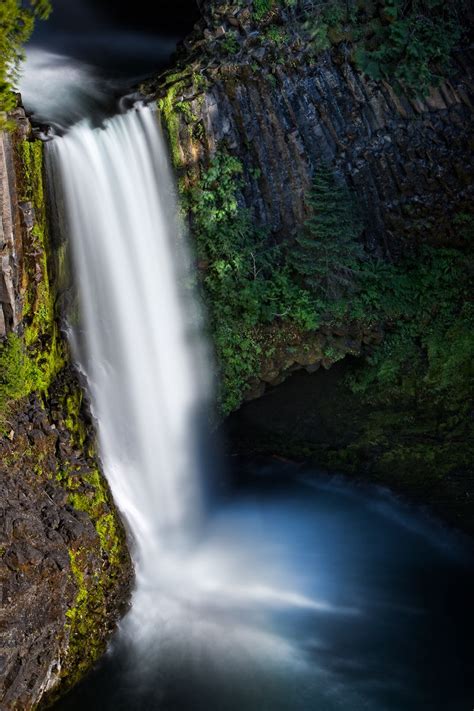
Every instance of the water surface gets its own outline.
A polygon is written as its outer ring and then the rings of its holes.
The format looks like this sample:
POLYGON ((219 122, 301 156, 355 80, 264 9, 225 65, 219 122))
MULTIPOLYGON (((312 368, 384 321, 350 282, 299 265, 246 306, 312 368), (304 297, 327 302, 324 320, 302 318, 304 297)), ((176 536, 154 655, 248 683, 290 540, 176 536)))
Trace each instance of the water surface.
POLYGON ((57 711, 91 709, 139 711, 162 709, 168 711, 363 711, 462 711, 471 707, 474 696, 473 655, 472 649, 474 581, 471 543, 451 532, 419 510, 411 508, 384 490, 352 484, 342 477, 329 477, 304 468, 272 461, 258 464, 236 460, 233 466, 239 483, 218 506, 195 545, 171 559, 156 562, 157 577, 135 602, 134 623, 124 620, 112 646, 95 671, 57 707, 57 711), (136 611, 141 609, 141 621, 137 626, 136 611))

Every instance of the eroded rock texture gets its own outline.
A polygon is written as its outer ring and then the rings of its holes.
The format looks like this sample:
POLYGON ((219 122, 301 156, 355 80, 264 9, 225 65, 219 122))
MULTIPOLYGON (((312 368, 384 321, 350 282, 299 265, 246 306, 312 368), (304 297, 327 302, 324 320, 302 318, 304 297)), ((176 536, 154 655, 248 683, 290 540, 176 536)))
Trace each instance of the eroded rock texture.
POLYGON ((315 167, 325 161, 354 189, 365 221, 365 240, 368 247, 381 255, 396 256, 418 239, 455 244, 457 237, 452 217, 467 207, 473 196, 472 114, 473 98, 472 57, 463 51, 457 55, 452 76, 424 99, 398 93, 387 82, 374 82, 361 75, 338 46, 316 58, 289 31, 286 43, 276 47, 255 24, 245 2, 240 9, 232 3, 201 3, 206 18, 186 45, 182 61, 183 70, 169 75, 165 91, 157 85, 147 84, 146 90, 165 97, 162 107, 173 150, 174 161, 192 183, 201 167, 217 149, 227 149, 242 160, 245 173, 243 203, 252 208, 255 220, 283 236, 289 236, 306 216, 305 196, 315 167), (226 38, 231 32, 236 41, 231 55, 226 50, 226 38), (167 110, 166 97, 173 98, 173 111, 167 110))
POLYGON ((6 131, 0 132, 0 339, 20 324, 22 312, 22 296, 23 252, 24 236, 31 223, 31 203, 23 202, 18 192, 16 177, 14 147, 14 142, 26 138, 30 131, 30 126, 22 108, 18 108, 13 114, 17 129, 15 135, 6 131))
POLYGON ((106 642, 127 602, 133 577, 122 524, 97 460, 92 423, 55 316, 55 292, 51 272, 53 255, 46 219, 42 170, 42 145, 31 139, 31 127, 21 108, 11 115, 17 130, 0 135, 1 230, 0 235, 0 658, 0 708, 26 711, 54 698, 84 674, 105 649, 106 642))
MULTIPOLYGON (((67 686, 91 664, 100 652, 127 600, 132 574, 124 543, 124 535, 105 481, 98 478, 95 461, 78 448, 63 420, 63 382, 58 382, 45 408, 37 396, 32 396, 12 422, 9 436, 0 440, 0 480, 2 494, 0 508, 0 581, 1 585, 0 614, 0 705, 2 709, 34 709, 46 692, 55 690, 63 680, 67 686), (115 523, 108 527, 108 542, 100 539, 97 521, 115 523), (81 501, 92 504, 81 506, 81 501)), ((71 370, 67 378, 74 378, 71 370)))

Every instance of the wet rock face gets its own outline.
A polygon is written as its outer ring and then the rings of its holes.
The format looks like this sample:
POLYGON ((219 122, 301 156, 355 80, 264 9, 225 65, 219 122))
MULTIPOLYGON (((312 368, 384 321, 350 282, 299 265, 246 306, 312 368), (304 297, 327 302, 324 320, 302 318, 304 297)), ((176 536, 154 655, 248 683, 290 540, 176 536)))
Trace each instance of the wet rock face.
POLYGON ((207 127, 210 143, 217 144, 223 141, 233 150, 243 151, 244 163, 258 178, 250 176, 250 187, 244 195, 245 202, 252 205, 258 220, 271 227, 273 231, 288 233, 300 224, 305 214, 305 196, 314 167, 323 161, 333 166, 355 190, 366 224, 366 240, 369 247, 381 247, 386 252, 397 252, 402 242, 431 235, 432 239, 444 239, 452 233, 452 218, 455 211, 468 202, 472 189, 469 176, 473 167, 467 148, 471 111, 464 101, 465 93, 447 85, 433 94, 429 103, 414 102, 397 97, 388 85, 375 85, 365 81, 348 65, 337 65, 328 54, 316 67, 290 75, 283 69, 277 73, 276 87, 252 79, 229 93, 226 84, 218 83, 206 98, 207 127))
POLYGON ((0 472, 0 484, 2 491, 2 506, 0 524, 0 544, 3 554, 0 565, 0 576, 2 587, 2 631, 0 635, 1 674, 0 696, 3 708, 31 708, 59 675, 60 649, 67 641, 64 626, 66 611, 74 602, 75 588, 69 572, 69 558, 68 547, 70 540, 81 538, 88 545, 92 545, 95 532, 92 523, 66 509, 66 492, 53 482, 40 484, 33 471, 23 471, 22 477, 12 468, 7 470, 3 468, 0 472))
MULTIPOLYGON (((23 265, 23 253, 24 235, 28 227, 28 219, 31 223, 31 205, 20 204, 15 177, 15 164, 13 135, 3 130, 0 134, 0 339, 17 327, 21 319, 22 306, 21 293, 21 284, 23 265)), ((18 109, 11 115, 17 126, 16 137, 20 140, 29 134, 29 124, 22 109, 18 109)))
MULTIPOLYGON (((0 709, 34 709, 46 693, 53 691, 66 679, 67 686, 77 670, 71 667, 71 645, 78 642, 77 631, 71 621, 71 613, 86 590, 91 594, 93 581, 110 577, 97 598, 97 618, 94 622, 94 639, 82 640, 86 659, 88 642, 95 650, 102 649, 127 601, 132 579, 131 564, 123 544, 124 536, 117 521, 122 541, 115 544, 121 555, 121 569, 114 570, 98 534, 93 516, 75 505, 74 495, 97 495, 90 483, 95 463, 77 448, 60 415, 59 400, 50 400, 46 409, 36 396, 32 397, 9 423, 10 433, 0 439, 0 683, 0 709), (81 572, 84 584, 80 586, 72 563, 77 552, 87 552, 87 564, 81 572)), ((99 511, 102 517, 116 516, 110 495, 105 494, 99 511)))
MULTIPOLYGON (((251 208, 256 220, 284 238, 291 235, 308 213, 305 199, 314 169, 324 161, 354 190, 365 222, 365 242, 369 249, 383 256, 396 256, 418 240, 455 245, 458 238, 453 218, 468 207, 474 193, 471 178, 474 163, 471 140, 473 89, 471 57, 459 54, 453 76, 423 100, 397 94, 387 82, 374 82, 361 75, 338 47, 314 57, 309 55, 303 42, 291 34, 277 47, 253 21, 249 7, 239 8, 236 3, 201 3, 206 30, 197 29, 181 62, 191 70, 187 79, 177 73, 169 81, 176 109, 170 131, 175 161, 191 182, 216 150, 223 149, 240 158, 244 167, 243 204, 251 208), (230 34, 236 41, 231 55, 225 49, 230 34)), ((285 37, 285 22, 278 26, 285 37)), ((160 95, 158 86, 150 89, 160 95)))

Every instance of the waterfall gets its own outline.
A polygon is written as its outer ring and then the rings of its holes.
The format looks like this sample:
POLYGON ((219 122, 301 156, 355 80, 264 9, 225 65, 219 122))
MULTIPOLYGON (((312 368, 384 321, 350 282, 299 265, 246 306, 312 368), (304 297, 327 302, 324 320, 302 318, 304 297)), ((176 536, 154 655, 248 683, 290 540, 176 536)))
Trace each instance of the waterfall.
MULTIPOLYGON (((215 639, 217 620, 224 625, 218 636, 232 637, 255 651, 258 637, 246 619, 241 627, 242 608, 262 622, 261 606, 324 609, 326 603, 309 598, 304 591, 288 589, 288 570, 279 570, 260 528, 260 514, 251 508, 225 510, 213 517, 202 517, 204 503, 199 431, 211 381, 204 365, 207 355, 200 333, 200 319, 189 287, 190 275, 183 235, 179 225, 175 192, 156 113, 151 108, 143 106, 105 121, 101 128, 82 121, 48 144, 49 164, 57 200, 64 203, 65 233, 72 247, 74 278, 79 297, 79 317, 72 318, 71 337, 76 360, 86 376, 97 429, 102 463, 115 499, 131 530, 137 581, 131 612, 122 625, 122 637, 133 643, 135 659, 150 658, 150 644, 163 649, 163 618, 167 636, 173 619, 172 646, 196 628, 195 639, 215 639)), ((266 655, 274 638, 265 626, 259 634, 266 655)))
POLYGON ((94 128, 85 121, 48 144, 48 158, 58 176, 65 205, 67 236, 72 245, 75 280, 79 293, 80 312, 79 327, 73 327, 76 356, 87 377, 93 412, 96 419, 102 463, 117 503, 132 529, 139 566, 138 573, 146 578, 152 574, 158 548, 189 531, 202 505, 197 469, 196 420, 206 394, 208 379, 200 367, 200 338, 191 318, 182 286, 186 276, 184 240, 178 225, 175 193, 156 113, 150 108, 142 106, 106 121, 102 127, 94 128))
MULTIPOLYGON (((200 426, 210 391, 210 378, 203 364, 208 360, 193 296, 185 242, 178 220, 175 193, 156 114, 151 108, 141 107, 108 120, 99 129, 83 121, 47 145, 48 165, 72 255, 80 308, 70 319, 72 344, 77 362, 86 375, 104 470, 118 505, 128 522, 137 576, 132 605, 99 668, 78 694, 77 705, 66 696, 63 709, 194 711, 198 709, 295 711, 387 708, 421 708, 416 683, 409 675, 430 646, 436 654, 433 670, 444 642, 432 644, 434 624, 439 618, 439 591, 430 617, 426 615, 424 595, 420 606, 419 590, 438 590, 440 581, 452 575, 451 561, 446 562, 447 575, 416 579, 414 594, 403 590, 399 553, 411 572, 422 563, 426 572, 440 564, 432 548, 439 534, 417 532, 409 515, 384 492, 369 494, 340 480, 304 474, 298 465, 277 465, 291 473, 292 486, 275 486, 276 462, 257 466, 259 485, 241 486, 211 511, 206 509, 201 472, 209 479, 209 466, 201 464, 200 426), (429 646, 407 647, 406 640, 418 636, 429 646), (407 665, 400 666, 398 653, 389 651, 407 649, 407 665), (405 703, 405 691, 417 706, 405 703)), ((437 692, 430 679, 423 689, 437 692)), ((448 646, 453 625, 448 617, 448 646)))

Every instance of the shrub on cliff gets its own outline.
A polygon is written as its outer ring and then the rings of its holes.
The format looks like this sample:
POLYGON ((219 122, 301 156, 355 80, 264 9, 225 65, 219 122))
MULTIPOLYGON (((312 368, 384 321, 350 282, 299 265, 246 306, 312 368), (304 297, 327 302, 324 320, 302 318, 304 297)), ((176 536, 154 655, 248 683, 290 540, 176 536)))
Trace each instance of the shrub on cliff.
POLYGON ((249 378, 258 371, 261 348, 258 337, 259 326, 284 317, 304 328, 315 326, 315 315, 313 305, 306 292, 293 279, 289 268, 284 264, 280 247, 269 239, 265 232, 254 225, 250 212, 239 204, 239 192, 242 186, 243 166, 239 160, 221 151, 214 157, 191 194, 191 211, 193 215, 193 226, 206 301, 209 309, 214 342, 221 371, 221 408, 227 414, 240 403, 249 378))
POLYGON ((469 45, 468 33, 469 23, 469 0, 456 0, 449 2, 442 0, 373 0, 369 2, 358 2, 354 0, 298 0, 293 16, 293 31, 298 35, 302 34, 315 56, 335 45, 339 45, 347 58, 351 57, 358 68, 371 78, 377 80, 386 79, 399 88, 410 93, 424 95, 429 93, 430 87, 436 85, 449 74, 451 58, 454 50, 463 43, 469 45))

